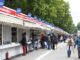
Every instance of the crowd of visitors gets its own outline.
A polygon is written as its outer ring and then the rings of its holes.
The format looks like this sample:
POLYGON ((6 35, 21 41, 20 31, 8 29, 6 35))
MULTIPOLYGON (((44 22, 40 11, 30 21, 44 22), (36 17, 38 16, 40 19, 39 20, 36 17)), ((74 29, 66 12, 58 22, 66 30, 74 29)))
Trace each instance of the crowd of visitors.
POLYGON ((47 44, 49 51, 51 49, 55 50, 55 48, 57 48, 58 43, 66 40, 67 38, 68 37, 64 35, 63 37, 63 35, 59 35, 57 36, 53 33, 49 34, 41 34, 41 41, 40 39, 41 44, 41 48, 45 49, 44 48, 46 47, 46 43, 47 44))
MULTIPOLYGON (((58 43, 66 40, 67 36, 63 35, 56 35, 53 33, 48 33, 50 34, 45 33, 43 34, 42 32, 40 40, 40 42, 38 36, 36 35, 35 37, 33 32, 31 35, 32 39, 31 37, 31 43, 33 50, 37 50, 39 43, 40 43, 41 48, 43 49, 47 48, 48 50, 53 49, 54 51, 56 47, 57 48, 58 43), (37 42, 37 44, 34 43, 37 42)), ((20 42, 23 47, 23 54, 25 55, 27 52, 27 44, 26 35, 25 31, 22 35, 22 40, 20 42)))
MULTIPOLYGON (((76 44, 78 49, 77 50, 78 50, 78 58, 80 58, 80 35, 78 36, 77 35, 71 36, 71 35, 67 36, 66 35, 56 35, 54 33, 49 33, 49 34, 45 33, 44 34, 43 33, 41 35, 40 41, 39 40, 38 36, 36 35, 36 38, 34 37, 34 33, 32 33, 32 39, 31 39, 31 42, 32 42, 32 47, 34 51, 35 49, 37 49, 38 46, 40 42, 40 45, 42 49, 44 49, 47 48, 49 50, 52 49, 54 50, 57 49, 58 43, 60 43, 60 42, 64 42, 64 43, 67 42, 67 46, 68 46, 68 51, 67 51, 68 52, 68 57, 70 57, 71 56, 71 47, 74 49, 76 46, 76 44), (37 41, 37 46, 35 46, 35 41, 37 41), (35 38, 35 39, 34 38, 35 38)), ((26 41, 26 33, 24 33, 22 34, 22 40, 20 42, 23 47, 23 55, 26 55, 27 52, 27 41, 26 41)))

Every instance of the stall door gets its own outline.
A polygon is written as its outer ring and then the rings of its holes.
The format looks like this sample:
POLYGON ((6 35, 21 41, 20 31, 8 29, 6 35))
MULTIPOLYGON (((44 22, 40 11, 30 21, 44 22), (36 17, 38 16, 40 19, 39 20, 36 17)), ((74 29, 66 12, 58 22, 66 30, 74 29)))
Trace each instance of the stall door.
POLYGON ((12 29, 12 42, 17 42, 17 28, 13 27, 12 27, 11 31, 12 29))

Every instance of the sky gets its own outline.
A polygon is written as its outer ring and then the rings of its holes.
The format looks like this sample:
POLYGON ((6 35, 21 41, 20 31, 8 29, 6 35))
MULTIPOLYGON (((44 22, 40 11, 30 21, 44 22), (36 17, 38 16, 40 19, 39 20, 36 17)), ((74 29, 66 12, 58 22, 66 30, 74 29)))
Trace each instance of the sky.
POLYGON ((68 1, 70 5, 70 10, 73 21, 73 22, 77 27, 77 25, 80 21, 80 0, 66 0, 64 1, 68 1))

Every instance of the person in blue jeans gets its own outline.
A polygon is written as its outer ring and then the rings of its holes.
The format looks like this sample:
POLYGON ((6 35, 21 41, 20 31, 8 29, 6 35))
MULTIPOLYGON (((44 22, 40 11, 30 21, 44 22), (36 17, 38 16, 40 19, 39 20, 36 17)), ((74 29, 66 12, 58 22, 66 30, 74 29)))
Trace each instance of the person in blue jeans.
POLYGON ((80 34, 79 36, 75 42, 75 45, 77 45, 78 53, 78 57, 80 60, 80 34))
POLYGON ((36 40, 35 38, 36 42, 36 46, 35 47, 37 51, 39 43, 39 38, 37 34, 36 36, 36 40))
POLYGON ((57 39, 56 41, 56 37, 54 33, 50 35, 51 41, 52 49, 55 50, 55 46, 57 39))
POLYGON ((50 34, 48 34, 47 39, 48 48, 50 51, 51 47, 51 41, 50 34))
POLYGON ((47 35, 44 35, 42 41, 43 48, 47 47, 46 46, 45 44, 47 41, 47 35))
POLYGON ((74 42, 71 35, 67 38, 68 44, 67 43, 68 49, 68 57, 72 56, 71 55, 71 47, 75 46, 74 45, 74 42))
POLYGON ((30 34, 32 35, 32 41, 31 39, 32 43, 32 47, 34 51, 35 49, 35 44, 34 33, 30 34))

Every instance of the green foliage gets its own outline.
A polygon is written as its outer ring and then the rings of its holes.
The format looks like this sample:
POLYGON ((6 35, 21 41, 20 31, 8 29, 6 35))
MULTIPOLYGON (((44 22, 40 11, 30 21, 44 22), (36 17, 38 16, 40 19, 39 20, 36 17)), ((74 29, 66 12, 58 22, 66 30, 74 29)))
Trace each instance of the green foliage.
POLYGON ((77 26, 78 30, 80 30, 80 21, 77 26))
POLYGON ((6 0, 6 4, 5 5, 14 9, 15 9, 19 7, 20 9, 21 7, 23 11, 22 12, 26 14, 30 12, 31 12, 33 16, 35 15, 39 17, 37 18, 41 17, 39 18, 45 19, 45 21, 47 21, 61 28, 70 33, 73 33, 74 32, 76 28, 74 24, 73 23, 71 15, 69 11, 69 6, 68 2, 66 2, 63 0, 13 0, 15 1, 11 0, 6 0))

